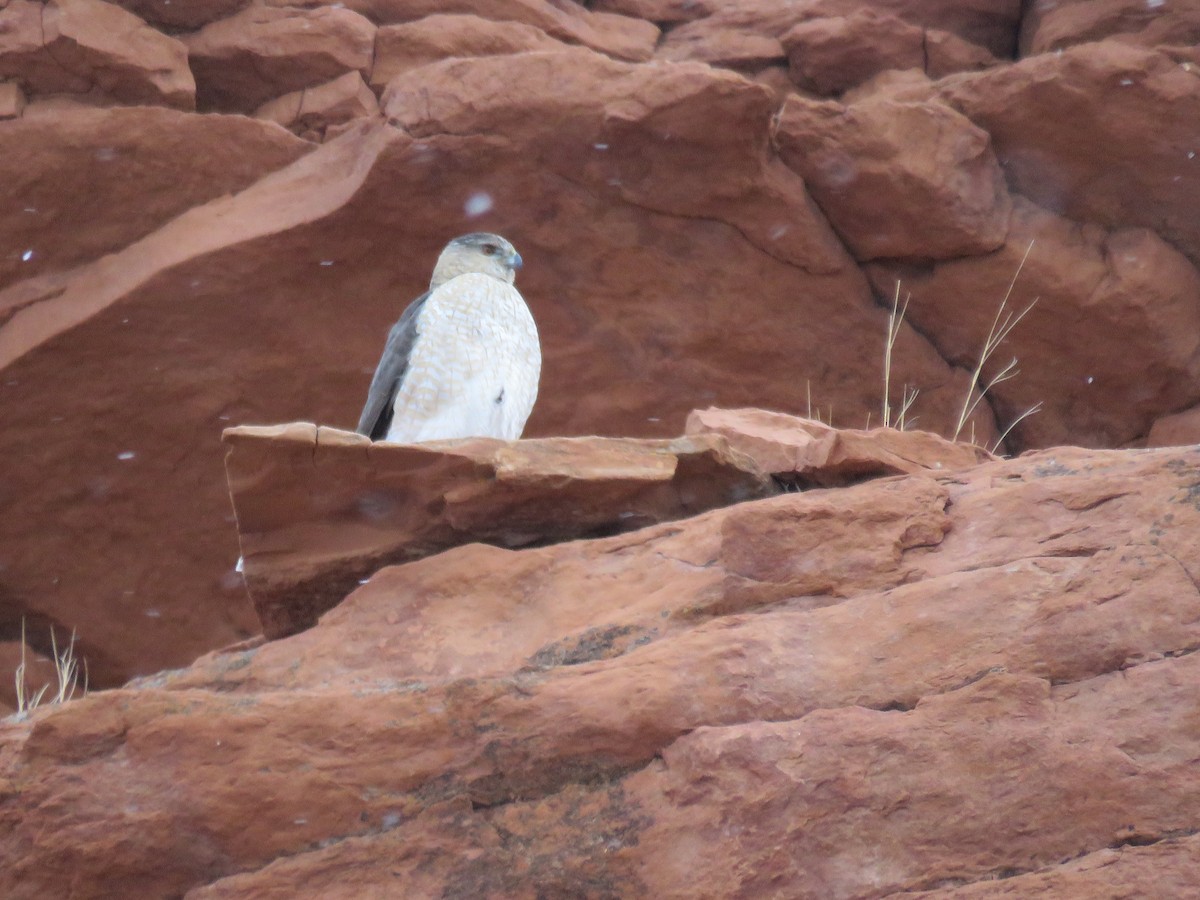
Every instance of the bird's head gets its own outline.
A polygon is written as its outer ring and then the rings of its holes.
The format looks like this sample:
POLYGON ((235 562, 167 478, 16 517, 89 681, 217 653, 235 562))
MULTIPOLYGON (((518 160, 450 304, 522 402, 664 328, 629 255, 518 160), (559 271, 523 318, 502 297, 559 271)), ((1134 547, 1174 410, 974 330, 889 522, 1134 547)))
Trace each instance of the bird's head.
POLYGON ((431 290, 457 276, 469 273, 480 273, 489 275, 510 284, 514 282, 516 269, 521 267, 522 259, 510 242, 498 235, 489 233, 472 233, 453 238, 442 251, 434 270, 430 286, 431 290))

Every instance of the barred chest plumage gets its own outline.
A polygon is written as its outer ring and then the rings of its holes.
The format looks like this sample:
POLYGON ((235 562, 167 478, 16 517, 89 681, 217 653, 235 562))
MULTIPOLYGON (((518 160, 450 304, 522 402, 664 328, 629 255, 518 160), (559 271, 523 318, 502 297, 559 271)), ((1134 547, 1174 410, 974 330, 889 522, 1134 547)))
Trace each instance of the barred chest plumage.
POLYGON ((541 364, 540 344, 534 319, 519 292, 511 285, 485 274, 471 273, 452 278, 432 292, 420 311, 416 326, 418 336, 412 349, 407 370, 393 402, 393 416, 387 435, 388 441, 415 442, 483 435, 512 441, 520 436, 536 400, 541 364))

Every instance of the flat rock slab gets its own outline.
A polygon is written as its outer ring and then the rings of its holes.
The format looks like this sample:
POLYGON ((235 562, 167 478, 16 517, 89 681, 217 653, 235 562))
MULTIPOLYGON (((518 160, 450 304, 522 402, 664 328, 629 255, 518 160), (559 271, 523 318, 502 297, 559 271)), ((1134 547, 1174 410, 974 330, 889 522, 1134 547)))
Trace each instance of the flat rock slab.
POLYGON ((951 441, 930 432, 916 430, 905 431, 892 428, 858 429, 838 429, 816 420, 760 409, 708 409, 691 412, 684 431, 689 435, 720 435, 728 439, 733 448, 753 458, 757 465, 785 485, 803 487, 841 486, 864 480, 895 475, 944 472, 966 469, 996 458, 984 448, 972 443, 951 441))
POLYGON ((506 442, 483 438, 412 445, 373 443, 361 435, 305 423, 276 426, 231 428, 225 431, 227 475, 238 522, 245 579, 268 640, 303 631, 382 566, 423 557, 458 545, 478 542, 515 547, 623 532, 777 492, 774 482, 721 435, 700 435, 667 440, 561 438, 506 442))

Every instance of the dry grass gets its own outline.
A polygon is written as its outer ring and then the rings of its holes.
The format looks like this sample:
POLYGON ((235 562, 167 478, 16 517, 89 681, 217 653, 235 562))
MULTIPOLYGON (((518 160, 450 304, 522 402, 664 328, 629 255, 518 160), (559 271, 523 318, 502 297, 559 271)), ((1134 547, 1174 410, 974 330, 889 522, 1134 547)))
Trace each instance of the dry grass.
POLYGON ((812 404, 811 389, 811 382, 806 379, 807 418, 820 422, 833 428, 833 407, 832 403, 828 406, 827 418, 822 418, 822 413, 819 405, 815 411, 812 404))
MULTIPOLYGON (((1040 298, 1036 298, 1020 312, 1014 314, 1008 307, 1018 279, 1036 243, 1031 240, 1000 303, 970 379, 951 440, 958 441, 965 428, 970 427, 970 443, 977 443, 971 417, 985 397, 995 386, 1018 375, 1018 359, 1014 357, 984 384, 981 379, 983 370, 996 351, 1016 326, 1034 307, 1040 298)), ((897 280, 888 321, 884 351, 882 417, 882 427, 894 427, 902 431, 914 426, 917 420, 910 412, 920 391, 904 383, 898 408, 893 406, 891 397, 894 348, 911 299, 911 293, 902 295, 902 284, 897 280)), ((1019 422, 1043 409, 1039 401, 1015 418, 988 449, 995 453, 1019 422)), ((814 409, 811 392, 811 383, 806 381, 807 417, 832 426, 833 409, 831 404, 826 418, 819 407, 814 409)), ((871 414, 868 410, 865 428, 871 429, 871 414)))
MULTIPOLYGON (((72 699, 79 688, 79 662, 75 655, 76 634, 73 629, 69 644, 59 651, 54 630, 50 631, 53 658, 57 687, 55 691, 47 697, 52 685, 46 684, 31 693, 26 683, 26 642, 25 621, 21 621, 21 660, 16 669, 14 677, 18 712, 23 713, 35 709, 44 702, 48 705, 62 704, 72 699)), ((82 694, 87 692, 86 660, 84 664, 82 694)))
MULTIPOLYGON (((1015 356, 985 384, 981 383, 982 371, 990 358, 1016 325, 1031 311, 1040 298, 1035 298, 1021 313, 1013 314, 1007 306, 1020 274, 1034 246, 1032 240, 1016 270, 994 318, 975 368, 972 374, 952 439, 957 440, 970 417, 979 404, 993 387, 1018 375, 1018 361, 1015 356), (979 395, 973 396, 977 387, 979 395)), ((1041 409, 1042 403, 1038 402, 1015 419, 1001 435, 990 449, 994 452, 1018 423, 1041 409)))
MULTIPOLYGON (((890 392, 893 349, 911 298, 911 294, 905 295, 903 306, 900 306, 901 284, 898 279, 889 317, 884 358, 884 383, 882 407, 883 428, 893 427, 893 419, 890 392)), ((902 390, 901 404, 895 416, 894 425, 898 430, 905 430, 907 426, 915 423, 915 418, 911 422, 906 418, 920 391, 905 384, 902 390)), ((869 413, 867 428, 869 429, 869 413)))

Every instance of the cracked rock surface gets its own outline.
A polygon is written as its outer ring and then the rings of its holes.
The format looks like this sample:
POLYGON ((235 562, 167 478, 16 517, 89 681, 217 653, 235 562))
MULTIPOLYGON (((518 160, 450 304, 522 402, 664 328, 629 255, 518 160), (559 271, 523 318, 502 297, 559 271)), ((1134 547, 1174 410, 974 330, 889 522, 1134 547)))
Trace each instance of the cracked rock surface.
POLYGON ((889 408, 919 390, 906 424, 1010 453, 1059 445, 1139 447, 1200 441, 1200 134, 1200 60, 1195 3, 882 0, 868 6, 848 0, 187 0, 9 0, 0 6, 0 176, 8 199, 0 218, 0 644, 18 643, 23 618, 36 654, 75 630, 95 686, 111 687, 260 633, 235 564, 239 548, 224 475, 221 431, 230 426, 300 421, 341 429, 353 425, 389 326, 426 285, 435 256, 450 236, 483 229, 505 233, 527 261, 518 281, 544 340, 543 382, 527 436, 674 439, 697 407, 752 407, 821 418, 847 430, 880 423, 887 314, 898 284, 913 296, 893 350, 889 408), (1032 310, 981 370, 986 383, 1016 356, 1020 375, 997 383, 960 430, 958 420, 987 331, 1026 254, 1008 308, 1032 310))
MULTIPOLYGON (((0 890, 7 896, 352 897, 404 892, 414 896, 880 897, 917 891, 933 896, 1082 896, 1117 885, 1139 897, 1195 876, 1200 739, 1200 451, 1190 447, 1128 452, 1058 448, 1008 459, 776 495, 615 536, 519 550, 470 545, 381 571, 304 634, 208 655, 193 665, 0 725, 0 890)), ((708 427, 730 427, 730 413, 707 412, 708 427)), ((764 441, 770 422, 742 412, 764 441)))

